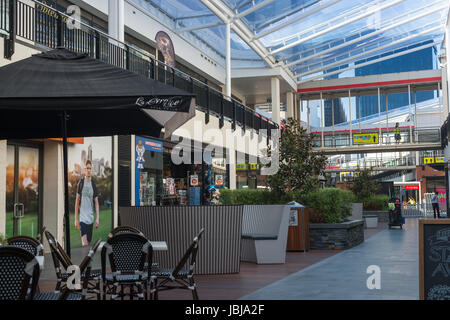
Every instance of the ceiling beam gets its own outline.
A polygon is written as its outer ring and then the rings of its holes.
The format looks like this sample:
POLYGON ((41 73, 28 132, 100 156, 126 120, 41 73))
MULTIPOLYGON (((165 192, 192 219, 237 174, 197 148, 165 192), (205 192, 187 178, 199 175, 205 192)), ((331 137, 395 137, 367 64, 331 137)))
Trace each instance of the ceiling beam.
MULTIPOLYGON (((285 66, 288 67, 298 64, 329 53, 334 51, 356 43, 374 36, 380 34, 405 24, 413 22, 420 19, 424 17, 445 9, 448 5, 447 4, 439 6, 436 6, 436 1, 424 7, 418 9, 419 14, 415 15, 403 20, 399 20, 399 21, 393 24, 373 32, 360 37, 343 43, 337 46, 321 51, 317 52, 314 54, 297 60, 286 64, 285 66), (432 9, 425 10, 430 7, 432 9)), ((441 3, 443 1, 437 1, 441 3)))
MULTIPOLYGON (((299 78, 307 75, 312 74, 335 67, 340 65, 347 64, 347 62, 352 62, 364 56, 386 49, 390 48, 396 45, 416 38, 432 32, 445 29, 443 25, 439 26, 424 30, 424 31, 417 33, 411 35, 389 43, 385 45, 363 52, 354 56, 351 56, 345 59, 340 60, 330 64, 324 65, 315 69, 309 70, 303 73, 295 74, 296 78, 299 78)), ((377 53, 380 54, 382 53, 377 53)))
POLYGON ((202 29, 208 28, 212 28, 217 26, 224 25, 224 23, 222 22, 219 22, 210 24, 202 25, 198 25, 200 26, 186 28, 176 29, 177 32, 189 32, 202 29))
POLYGON ((332 72, 325 74, 318 75, 310 78, 301 80, 296 82, 298 85, 315 80, 333 75, 365 66, 380 62, 397 57, 401 56, 421 50, 437 45, 438 45, 438 42, 433 42, 433 43, 414 48, 400 52, 387 56, 360 64, 356 64, 353 66, 332 72))
POLYGON ((241 13, 236 14, 234 18, 237 19, 239 19, 264 7, 274 2, 276 0, 265 0, 256 5, 254 5, 250 8, 241 12, 241 13))
POLYGON ((252 37, 252 41, 259 39, 265 36, 275 32, 288 26, 313 14, 333 5, 343 0, 331 0, 331 1, 324 3, 323 2, 325 1, 321 1, 319 5, 316 7, 309 10, 303 9, 303 13, 298 16, 279 25, 262 32, 252 37))
POLYGON ((285 45, 277 49, 270 51, 272 55, 279 53, 288 49, 299 45, 303 43, 323 35, 333 31, 347 25, 367 17, 379 11, 381 11, 405 1, 406 0, 392 0, 388 1, 381 2, 384 4, 375 5, 370 9, 364 12, 353 17, 343 21, 335 25, 322 30, 293 42, 285 45))

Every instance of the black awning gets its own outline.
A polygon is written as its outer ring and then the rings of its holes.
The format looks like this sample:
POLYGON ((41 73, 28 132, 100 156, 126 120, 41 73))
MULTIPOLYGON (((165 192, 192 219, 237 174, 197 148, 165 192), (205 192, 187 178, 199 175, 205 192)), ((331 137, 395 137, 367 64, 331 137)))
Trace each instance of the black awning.
POLYGON ((145 77, 89 57, 85 54, 76 53, 62 48, 32 56, 0 68, 0 138, 36 138, 61 136, 60 121, 56 118, 65 110, 69 116, 68 125, 68 136, 91 136, 121 134, 146 134, 157 136, 162 128, 166 126, 165 137, 169 136, 173 131, 195 115, 195 102, 194 95, 145 77))

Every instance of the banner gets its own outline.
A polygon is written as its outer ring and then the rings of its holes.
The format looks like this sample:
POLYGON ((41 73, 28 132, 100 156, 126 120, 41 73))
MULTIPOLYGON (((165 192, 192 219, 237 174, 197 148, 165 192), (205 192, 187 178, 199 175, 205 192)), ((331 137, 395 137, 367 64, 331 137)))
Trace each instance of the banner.
POLYGON ((359 133, 357 134, 353 134, 353 145, 357 145, 374 144, 378 144, 379 142, 379 134, 377 133, 359 133))
POLYGON ((159 31, 156 35, 155 39, 158 48, 162 53, 164 57, 165 61, 165 63, 169 66, 173 68, 175 68, 175 58, 174 47, 171 39, 169 35, 163 31, 159 31))

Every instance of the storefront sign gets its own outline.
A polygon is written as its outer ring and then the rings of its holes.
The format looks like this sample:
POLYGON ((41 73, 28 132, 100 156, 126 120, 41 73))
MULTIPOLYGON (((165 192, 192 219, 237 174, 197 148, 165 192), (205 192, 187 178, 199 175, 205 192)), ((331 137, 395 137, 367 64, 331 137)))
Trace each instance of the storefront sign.
POLYGON ((435 158, 433 157, 424 157, 424 164, 431 164, 435 163, 435 158))
POLYGON ((150 109, 167 111, 180 112, 189 112, 190 105, 191 101, 191 96, 175 96, 167 97, 140 97, 136 100, 135 104, 140 107, 146 109, 150 109))
POLYGON ((198 186, 198 175, 191 175, 190 178, 190 185, 193 186, 198 186))
POLYGON ((435 157, 435 163, 445 163, 445 157, 443 156, 438 156, 440 157, 435 157))
POLYGON ((218 186, 223 186, 223 175, 216 175, 215 180, 215 185, 218 186))
POLYGON ((378 140, 379 138, 378 133, 366 133, 362 134, 353 134, 353 144, 356 145, 374 144, 378 144, 379 143, 378 140))
POLYGON ((419 186, 417 185, 413 185, 415 186, 405 186, 405 190, 419 190, 419 186))

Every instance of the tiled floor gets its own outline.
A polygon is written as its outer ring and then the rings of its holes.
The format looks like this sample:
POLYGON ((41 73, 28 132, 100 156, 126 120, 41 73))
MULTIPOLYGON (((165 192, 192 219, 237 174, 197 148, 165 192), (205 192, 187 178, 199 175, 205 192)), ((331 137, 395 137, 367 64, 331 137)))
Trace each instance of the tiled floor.
POLYGON ((265 299, 298 300, 369 300, 373 299, 400 300, 418 299, 419 295, 418 258, 418 219, 407 219, 402 231, 400 228, 385 229, 369 238, 362 244, 354 248, 346 250, 269 285, 243 297, 242 299, 260 300, 265 299), (367 274, 367 268, 373 265, 380 267, 380 289, 368 289, 367 280, 372 274, 367 274))
MULTIPOLYGON (((258 265, 251 263, 241 263, 241 268, 240 273, 236 274, 218 275, 200 275, 196 276, 196 280, 198 287, 198 293, 201 300, 235 300, 245 296, 250 297, 256 291, 263 296, 262 299, 278 299, 277 295, 273 295, 270 291, 266 291, 265 287, 275 284, 279 281, 298 272, 321 262, 328 258, 338 255, 341 251, 313 250, 305 253, 301 252, 288 252, 286 258, 286 263, 281 265, 258 265)), ((54 288, 56 278, 51 256, 47 255, 45 261, 45 269, 42 273, 40 281, 40 287, 42 292, 51 292, 54 288)), ((174 299, 192 299, 190 292, 182 290, 173 290, 175 291, 161 292, 159 296, 160 300, 174 299)), ((387 228, 385 224, 379 224, 378 229, 365 229, 365 236, 366 240, 387 228)), ((74 249, 72 252, 72 259, 74 263, 79 263, 82 259, 84 249, 74 249)), ((98 251, 94 258, 94 268, 100 268, 100 255, 98 251)), ((324 286, 321 280, 314 289, 313 292, 319 292, 324 286)), ((298 287, 293 289, 298 292, 298 287)), ((281 285, 281 291, 284 291, 281 285)))

